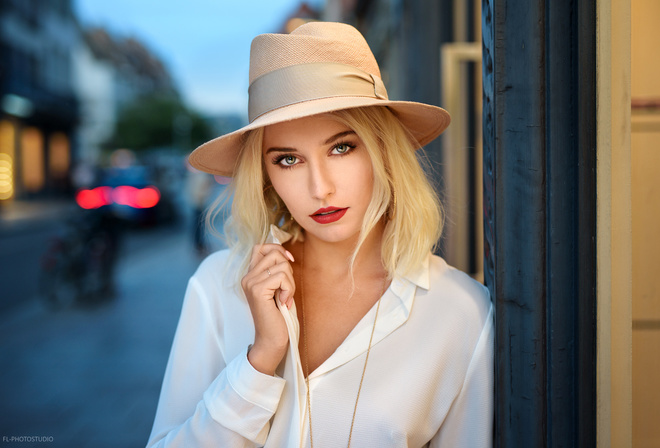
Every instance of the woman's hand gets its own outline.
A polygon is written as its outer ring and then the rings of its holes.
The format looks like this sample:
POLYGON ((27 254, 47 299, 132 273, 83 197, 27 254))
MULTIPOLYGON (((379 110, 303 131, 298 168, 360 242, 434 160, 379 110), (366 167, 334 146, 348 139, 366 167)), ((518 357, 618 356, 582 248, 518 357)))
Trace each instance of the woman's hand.
POLYGON ((248 354, 248 359, 255 369, 263 373, 272 375, 284 356, 288 346, 288 333, 284 319, 277 307, 276 301, 289 308, 293 302, 295 287, 293 275, 293 269, 290 262, 294 261, 292 255, 279 244, 266 244, 254 246, 247 274, 242 279, 241 284, 249 304, 255 326, 255 341, 248 354))

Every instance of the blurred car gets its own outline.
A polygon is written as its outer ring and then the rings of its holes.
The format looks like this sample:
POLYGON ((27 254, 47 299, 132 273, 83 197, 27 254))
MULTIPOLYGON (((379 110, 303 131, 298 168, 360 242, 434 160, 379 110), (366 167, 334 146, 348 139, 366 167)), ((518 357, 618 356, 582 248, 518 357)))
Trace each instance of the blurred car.
POLYGON ((102 175, 98 187, 79 190, 76 195, 76 202, 82 209, 104 209, 125 223, 143 226, 155 225, 172 221, 175 217, 172 201, 162 195, 161 190, 151 181, 147 167, 138 165, 126 167, 115 167, 107 169, 102 175))

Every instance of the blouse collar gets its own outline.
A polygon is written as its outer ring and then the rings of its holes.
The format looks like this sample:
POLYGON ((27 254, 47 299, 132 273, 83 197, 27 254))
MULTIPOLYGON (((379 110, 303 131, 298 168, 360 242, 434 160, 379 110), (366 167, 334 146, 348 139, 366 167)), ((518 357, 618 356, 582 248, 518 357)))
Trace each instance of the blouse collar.
MULTIPOLYGON (((430 286, 429 268, 430 258, 430 253, 423 261, 421 265, 406 274, 395 273, 391 287, 392 290, 401 300, 407 311, 409 313, 412 306, 412 298, 415 296, 407 291, 410 284, 428 290, 430 286)), ((291 234, 271 224, 269 234, 267 238, 267 243, 284 244, 292 238, 291 234)))
MULTIPOLYGON (((378 324, 373 336, 373 345, 377 344, 407 321, 410 315, 415 298, 417 288, 429 289, 430 279, 429 271, 430 267, 430 253, 418 268, 404 275, 395 273, 390 286, 383 296, 378 319, 378 324)), ((310 375, 310 381, 348 362, 364 353, 368 346, 376 310, 374 306, 356 326, 346 339, 329 358, 310 375)), ((292 332, 290 333, 292 354, 298 351, 298 334, 299 330, 295 305, 291 310, 281 309, 292 332)), ((291 239, 292 235, 272 225, 267 239, 268 243, 282 244, 291 239)), ((296 377, 301 388, 303 379, 296 377)), ((300 375, 302 370, 295 372, 300 375)))

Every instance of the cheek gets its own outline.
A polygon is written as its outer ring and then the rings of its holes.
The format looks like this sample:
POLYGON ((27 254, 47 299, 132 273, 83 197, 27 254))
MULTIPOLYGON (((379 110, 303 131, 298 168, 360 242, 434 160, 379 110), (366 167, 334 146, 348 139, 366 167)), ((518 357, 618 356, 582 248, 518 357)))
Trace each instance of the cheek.
POLYGON ((373 195, 374 185, 374 174, 372 165, 370 159, 367 159, 361 171, 360 176, 360 185, 356 186, 362 193, 362 199, 365 205, 369 204, 371 200, 373 195))
POLYGON ((373 168, 370 159, 366 156, 361 156, 359 162, 345 167, 344 176, 350 186, 360 192, 370 196, 372 192, 374 180, 373 179, 373 168))
POLYGON ((294 199, 296 193, 294 189, 284 186, 274 185, 275 190, 289 210, 296 201, 294 199))
POLYGON ((269 177, 275 191, 284 203, 288 210, 293 211, 291 207, 295 207, 296 201, 295 199, 300 197, 300 188, 296 189, 291 181, 285 181, 282 177, 277 175, 277 173, 275 173, 269 177))
POLYGON ((277 172, 272 165, 269 164, 269 161, 264 160, 264 178, 270 180, 272 187, 277 193, 281 198, 282 196, 280 183, 281 185, 281 182, 277 172))
POLYGON ((279 195, 281 191, 279 191, 284 183, 281 173, 282 169, 278 169, 267 161, 266 160, 265 169, 265 174, 279 195))

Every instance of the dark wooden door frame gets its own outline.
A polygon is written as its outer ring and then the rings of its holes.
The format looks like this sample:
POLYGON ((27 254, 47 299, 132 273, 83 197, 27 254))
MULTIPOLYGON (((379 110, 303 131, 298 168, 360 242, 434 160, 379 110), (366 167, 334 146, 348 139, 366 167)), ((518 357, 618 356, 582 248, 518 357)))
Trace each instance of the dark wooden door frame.
POLYGON ((590 447, 596 444, 596 0, 482 0, 483 86, 485 280, 496 305, 496 398, 495 447, 590 447))

